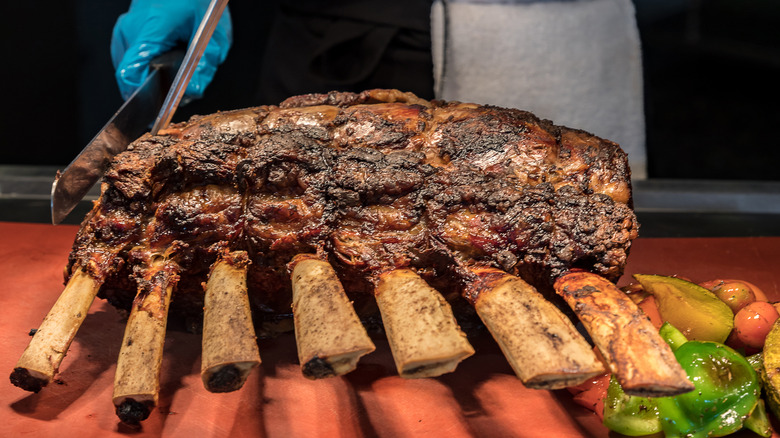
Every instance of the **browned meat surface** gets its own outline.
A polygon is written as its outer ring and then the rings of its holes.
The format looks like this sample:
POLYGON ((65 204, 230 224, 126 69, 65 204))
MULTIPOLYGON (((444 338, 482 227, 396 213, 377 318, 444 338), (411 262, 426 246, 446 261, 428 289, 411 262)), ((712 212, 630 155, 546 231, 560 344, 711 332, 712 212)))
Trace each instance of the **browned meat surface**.
POLYGON ((332 263, 357 308, 369 313, 374 278, 386 269, 412 267, 452 301, 458 300, 471 276, 467 267, 476 264, 496 267, 525 279, 543 292, 551 292, 554 279, 570 268, 582 268, 615 281, 620 276, 638 227, 631 205, 630 175, 625 153, 615 144, 581 131, 558 126, 524 111, 452 102, 426 101, 392 90, 373 90, 358 94, 338 93, 294 97, 277 106, 260 107, 196 117, 157 136, 143 136, 116 158, 106 175, 100 200, 82 225, 70 257, 70 268, 83 265, 97 278, 105 278, 100 294, 118 307, 129 308, 136 292, 134 277, 150 253, 170 253, 182 270, 171 308, 171 317, 201 317, 204 283, 211 265, 222 250, 245 250, 249 255, 248 289, 255 314, 268 320, 290 312, 289 262, 299 253, 315 253, 332 263))

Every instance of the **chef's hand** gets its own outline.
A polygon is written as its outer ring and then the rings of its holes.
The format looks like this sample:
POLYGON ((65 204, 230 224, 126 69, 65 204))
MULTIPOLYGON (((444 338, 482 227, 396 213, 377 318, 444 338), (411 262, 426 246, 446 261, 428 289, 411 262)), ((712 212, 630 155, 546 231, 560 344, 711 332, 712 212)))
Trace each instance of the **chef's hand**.
MULTIPOLYGON (((111 54, 119 89, 124 99, 128 99, 147 77, 151 60, 179 45, 187 45, 195 33, 209 5, 209 0, 133 0, 128 12, 120 16, 115 25, 111 43, 111 54)), ((224 61, 232 42, 232 26, 229 12, 226 8, 196 68, 185 92, 184 100, 188 100, 201 98, 206 88, 213 78, 218 65, 224 61)))

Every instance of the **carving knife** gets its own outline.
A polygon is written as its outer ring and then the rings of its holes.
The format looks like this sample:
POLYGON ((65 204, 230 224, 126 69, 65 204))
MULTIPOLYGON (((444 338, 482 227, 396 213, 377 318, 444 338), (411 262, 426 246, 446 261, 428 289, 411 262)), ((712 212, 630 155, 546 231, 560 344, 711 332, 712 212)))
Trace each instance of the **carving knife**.
POLYGON ((212 0, 182 60, 180 52, 173 52, 163 55, 152 62, 150 73, 145 81, 120 108, 109 121, 72 162, 61 172, 57 172, 52 186, 51 197, 52 223, 56 225, 62 222, 73 209, 102 177, 113 157, 125 150, 129 144, 147 131, 153 122, 151 133, 155 135, 167 126, 180 102, 189 81, 229 0, 212 0), (162 97, 170 80, 166 78, 174 70, 178 71, 163 102, 162 97))

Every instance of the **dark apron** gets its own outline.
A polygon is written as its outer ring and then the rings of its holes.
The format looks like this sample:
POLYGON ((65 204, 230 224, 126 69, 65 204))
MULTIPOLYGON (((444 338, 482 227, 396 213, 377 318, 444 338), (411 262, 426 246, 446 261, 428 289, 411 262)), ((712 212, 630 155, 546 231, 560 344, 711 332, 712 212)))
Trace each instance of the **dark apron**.
POLYGON ((431 51, 430 22, 431 0, 345 0, 335 1, 313 0, 282 1, 272 27, 262 65, 259 103, 277 103, 292 95, 333 91, 361 91, 372 88, 393 88, 413 92, 423 98, 433 98, 433 71, 431 51))

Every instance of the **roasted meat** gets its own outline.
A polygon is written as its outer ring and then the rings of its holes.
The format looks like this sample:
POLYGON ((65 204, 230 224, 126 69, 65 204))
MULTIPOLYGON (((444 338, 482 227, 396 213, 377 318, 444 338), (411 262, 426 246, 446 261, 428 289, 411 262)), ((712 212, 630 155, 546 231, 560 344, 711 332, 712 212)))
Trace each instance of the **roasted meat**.
POLYGON ((494 266, 521 277, 547 294, 558 275, 577 266, 615 280, 620 276, 638 227, 631 205, 630 175, 624 152, 617 145, 584 132, 557 126, 523 111, 461 103, 429 102, 396 91, 374 90, 358 94, 340 93, 294 97, 277 106, 218 113, 173 126, 161 136, 143 136, 115 160, 105 178, 102 197, 84 222, 70 257, 70 270, 82 266, 104 282, 100 294, 117 306, 128 310, 135 296, 134 268, 145 261, 144 251, 162 251, 176 245, 176 260, 183 268, 171 310, 173 315, 199 321, 203 302, 202 282, 222 249, 247 250, 251 260, 247 284, 254 311, 266 318, 290 312, 291 295, 287 263, 298 253, 316 253, 334 264, 348 294, 360 304, 381 271, 405 267, 414 268, 454 302, 472 277, 466 265, 476 264, 494 266))
POLYGON ((340 375, 355 369, 358 359, 375 348, 363 324, 381 322, 401 377, 430 377, 453 371, 459 362, 475 353, 457 321, 482 321, 499 344, 519 378, 529 387, 553 389, 576 384, 609 368, 632 394, 673 395, 693 388, 672 355, 640 310, 615 287, 639 227, 632 208, 630 174, 625 153, 614 143, 579 130, 558 126, 524 111, 456 102, 428 101, 394 90, 372 90, 361 93, 332 93, 292 97, 281 104, 212 114, 175 125, 155 136, 144 135, 115 159, 104 177, 101 196, 83 222, 70 255, 67 272, 70 277, 61 302, 78 303, 62 329, 57 305, 44 320, 45 334, 33 339, 11 377, 16 385, 35 391, 50 382, 95 293, 129 313, 114 386, 114 402, 121 420, 134 424, 144 419, 157 401, 159 371, 168 316, 194 330, 204 326, 203 382, 211 392, 236 390, 259 361, 253 326, 268 327, 292 315, 302 372, 309 379, 340 375), (570 306, 570 315, 582 319, 608 363, 602 363, 570 320, 551 301, 570 306), (636 355, 647 350, 647 364, 639 363, 636 355), (619 316, 603 309, 619 309, 619 316))

